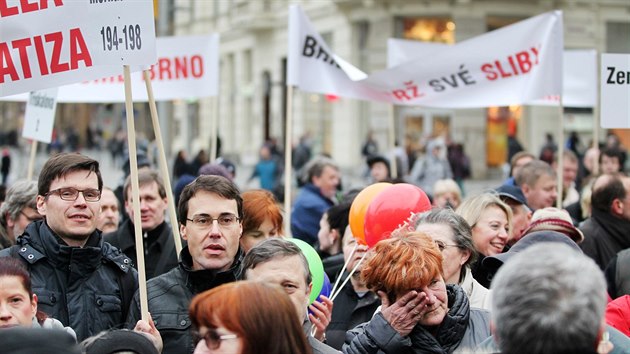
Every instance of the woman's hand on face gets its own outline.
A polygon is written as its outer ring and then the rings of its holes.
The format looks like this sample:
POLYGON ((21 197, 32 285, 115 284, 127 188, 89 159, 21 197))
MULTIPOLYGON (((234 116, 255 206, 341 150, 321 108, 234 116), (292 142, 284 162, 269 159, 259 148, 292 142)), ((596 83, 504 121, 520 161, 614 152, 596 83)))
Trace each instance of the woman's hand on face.
POLYGON ((314 327, 313 337, 323 342, 325 339, 325 331, 331 320, 333 304, 333 302, 327 297, 321 294, 320 299, 323 301, 315 301, 309 306, 309 310, 313 313, 308 315, 311 322, 313 323, 314 327))
POLYGON ((424 315, 427 296, 423 291, 419 293, 413 289, 390 305, 387 295, 382 291, 377 292, 382 302, 381 312, 386 321, 403 337, 408 335, 422 317, 424 315))

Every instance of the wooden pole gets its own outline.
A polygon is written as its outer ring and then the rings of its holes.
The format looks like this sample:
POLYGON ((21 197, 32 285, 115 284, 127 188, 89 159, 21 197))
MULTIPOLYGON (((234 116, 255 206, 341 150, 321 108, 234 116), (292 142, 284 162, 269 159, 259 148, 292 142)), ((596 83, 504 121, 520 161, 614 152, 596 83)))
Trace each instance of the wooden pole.
POLYGON ((389 106, 389 138, 390 148, 393 154, 391 161, 391 175, 393 179, 400 177, 404 176, 398 176, 398 171, 396 151, 396 141, 395 132, 396 134, 395 125, 395 107, 392 103, 389 106))
POLYGON ((138 277, 141 318, 142 320, 149 321, 148 303, 143 244, 143 238, 141 226, 141 218, 139 189, 138 172, 136 142, 135 127, 132 96, 129 65, 124 65, 125 106, 126 110, 127 128, 131 183, 133 219, 135 235, 138 277))
POLYGON ((211 131, 210 154, 210 162, 213 164, 217 157, 218 148, 217 144, 218 136, 218 98, 214 96, 211 100, 211 131))
POLYGON ((292 238, 291 229, 291 202, 292 180, 292 115, 293 86, 287 86, 286 109, 286 120, 285 143, 285 163, 284 178, 285 176, 284 185, 284 205, 285 215, 284 219, 285 223, 285 235, 292 238))
POLYGON ((31 147, 30 156, 27 173, 27 180, 31 180, 33 176, 34 172, 34 168, 36 156, 38 141, 34 139, 32 141, 31 147))
POLYGON ((558 190, 557 195, 556 206, 559 210, 563 208, 563 177, 564 157, 563 159, 564 151, 564 112, 562 99, 562 95, 560 96, 559 111, 559 130, 558 135, 559 137, 558 142, 557 165, 557 178, 558 190))
POLYGON ((160 127, 156 104, 154 97, 149 70, 144 70, 143 73, 149 101, 150 112, 159 154, 159 166, 166 188, 169 216, 171 223, 171 227, 177 254, 178 256, 181 252, 182 246, 181 238, 179 232, 178 222, 172 189, 164 145, 160 127))

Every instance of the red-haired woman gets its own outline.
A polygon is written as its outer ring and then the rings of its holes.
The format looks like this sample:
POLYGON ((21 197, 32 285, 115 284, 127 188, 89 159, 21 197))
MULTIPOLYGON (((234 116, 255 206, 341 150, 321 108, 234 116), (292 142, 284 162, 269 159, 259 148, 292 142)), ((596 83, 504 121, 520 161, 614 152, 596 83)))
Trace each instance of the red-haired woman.
POLYGON ((253 190, 242 193, 243 203, 243 233, 240 241, 241 247, 245 253, 257 244, 271 237, 281 237, 283 234, 283 218, 281 210, 276 201, 272 193, 265 190, 253 190))
POLYGON ((32 290, 30 275, 21 261, 10 257, 0 258, 0 329, 19 326, 24 327, 38 327, 58 329, 64 330, 76 338, 75 332, 69 327, 64 327, 62 323, 56 319, 50 318, 44 313, 37 310, 37 297, 32 290))
POLYGON ((380 294, 383 308, 369 321, 348 332, 347 337, 351 339, 343 348, 343 353, 451 353, 457 350, 466 350, 471 351, 479 344, 490 336, 489 313, 485 310, 470 308, 467 296, 460 286, 452 284, 446 285, 443 278, 442 261, 442 254, 430 236, 419 232, 408 232, 401 235, 381 241, 375 247, 362 270, 361 275, 369 289, 380 294))
POLYGON ((240 281, 222 285, 197 295, 193 300, 189 309, 191 319, 198 332, 200 340, 196 346, 194 354, 224 353, 229 354, 310 354, 311 350, 308 344, 295 308, 288 296, 282 289, 259 282, 251 281, 240 281))

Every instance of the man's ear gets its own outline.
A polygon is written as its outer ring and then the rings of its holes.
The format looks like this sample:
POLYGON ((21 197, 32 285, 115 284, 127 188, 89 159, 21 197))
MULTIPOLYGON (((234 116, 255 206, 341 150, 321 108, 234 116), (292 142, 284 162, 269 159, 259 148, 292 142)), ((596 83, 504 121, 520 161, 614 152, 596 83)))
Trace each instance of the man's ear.
POLYGON ((615 215, 622 215, 624 210, 624 206, 623 202, 619 199, 615 198, 612 203, 611 208, 611 212, 615 215))
POLYGON ((187 241, 187 233, 186 226, 184 224, 180 224, 180 234, 182 238, 182 239, 187 241))
POLYGON ((4 214, 4 218, 6 222, 7 226, 8 229, 12 229, 15 224, 14 220, 11 218, 9 213, 8 212, 4 214))
POLYGON ((37 209, 38 213, 42 215, 42 216, 46 216, 46 208, 45 197, 40 195, 39 194, 36 198, 37 209))

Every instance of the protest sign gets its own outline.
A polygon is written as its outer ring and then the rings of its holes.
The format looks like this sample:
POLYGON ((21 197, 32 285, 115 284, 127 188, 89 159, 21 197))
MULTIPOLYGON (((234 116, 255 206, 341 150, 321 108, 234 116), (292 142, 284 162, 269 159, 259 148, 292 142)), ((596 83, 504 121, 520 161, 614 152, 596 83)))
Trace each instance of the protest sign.
POLYGON ((601 73, 600 79, 601 95, 601 127, 609 129, 614 128, 630 128, 630 54, 611 54, 603 53, 601 56, 601 65, 600 69, 601 73))
MULTIPOLYGON (((29 2, 22 0, 2 0, 0 8, 0 70, 0 97, 99 78, 120 73, 121 69, 118 65, 100 66, 102 64, 122 64, 120 58, 113 62, 106 62, 102 55, 103 40, 108 40, 107 31, 101 21, 101 14, 99 10, 110 6, 99 0, 83 1, 41 0, 37 2, 29 2)), ((141 47, 149 49, 155 38, 153 27, 141 29, 139 37, 135 31, 137 22, 133 20, 134 35, 134 49, 140 39, 141 47)), ((129 7, 134 9, 140 5, 149 10, 152 17, 152 0, 115 2, 119 11, 129 7)), ((143 50, 142 60, 130 60, 135 64, 153 64, 156 58, 143 50)), ((127 42, 131 40, 131 34, 127 33, 127 42)), ((133 16, 141 16, 138 12, 133 16)))
MULTIPOLYGON (((155 100, 160 101, 214 96, 218 95, 219 61, 219 35, 160 37, 156 39, 157 56, 156 64, 150 67, 149 72, 152 83, 155 90, 155 100)), ((101 70, 103 76, 93 80, 59 87, 58 102, 67 103, 109 103, 125 101, 123 79, 120 69, 117 65, 114 73, 109 66, 97 66, 94 70, 101 70)), ((132 94, 135 102, 148 101, 148 97, 142 72, 131 72, 132 94)), ((0 98, 7 101, 26 101, 28 97, 27 93, 0 98)))
POLYGON ((57 87, 49 89, 31 92, 26 105, 23 131, 22 132, 22 137, 35 140, 46 143, 50 143, 52 138, 55 114, 57 102, 56 103, 57 87))

